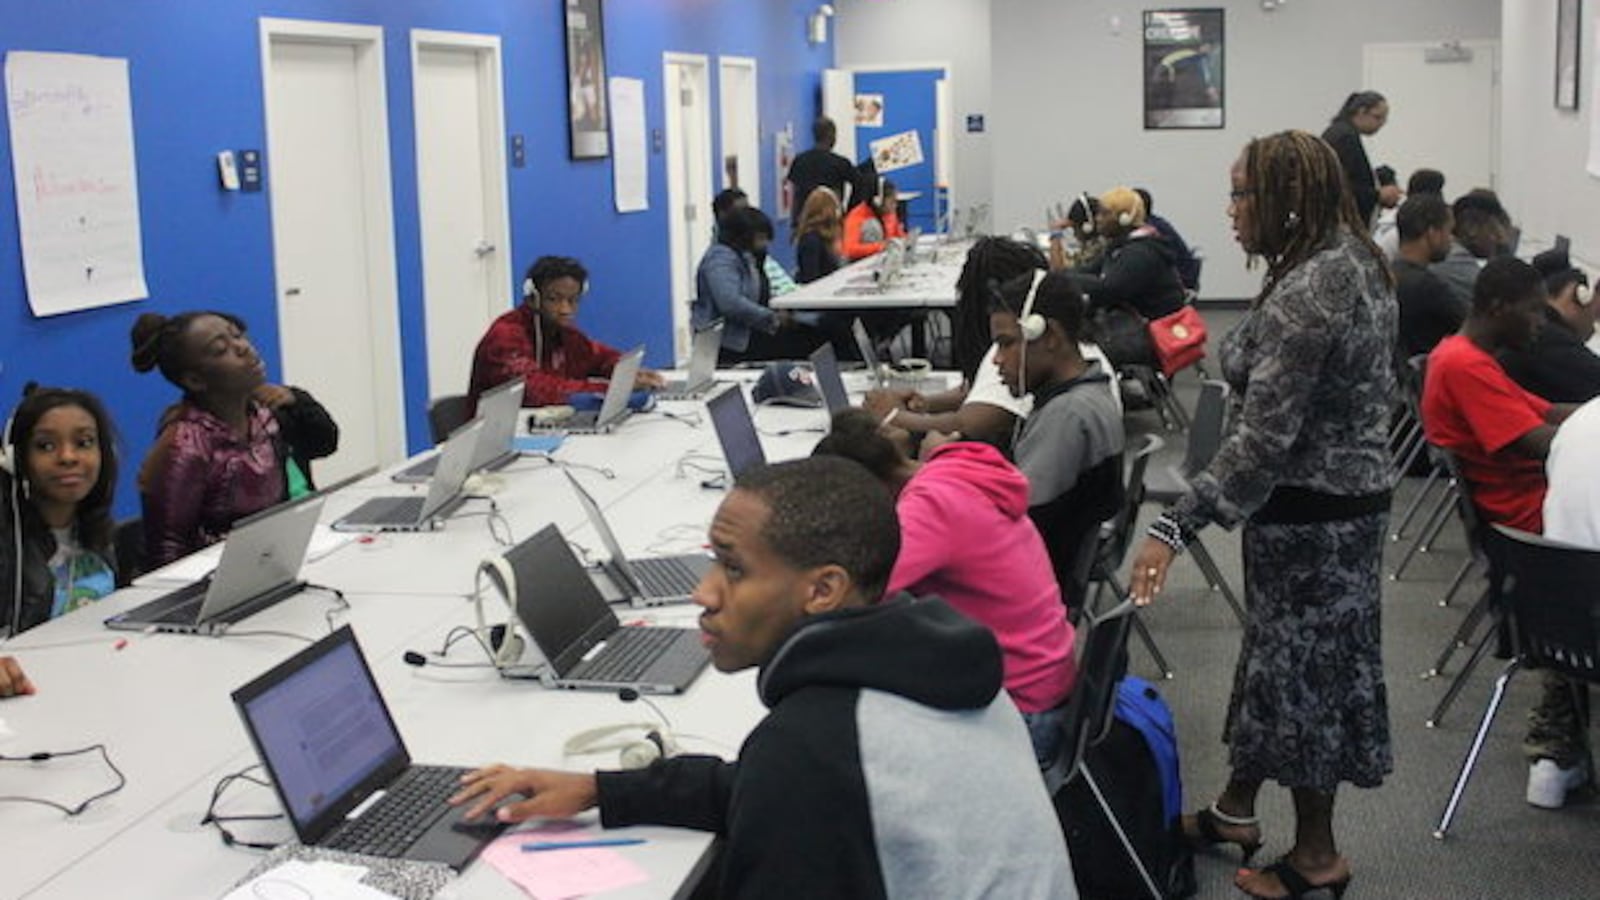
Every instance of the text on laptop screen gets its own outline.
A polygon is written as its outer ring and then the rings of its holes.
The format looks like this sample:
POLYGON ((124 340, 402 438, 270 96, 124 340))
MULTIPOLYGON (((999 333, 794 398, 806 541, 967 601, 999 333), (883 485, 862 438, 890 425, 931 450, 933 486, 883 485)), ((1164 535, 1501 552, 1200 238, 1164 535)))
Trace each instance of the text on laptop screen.
POLYGON ((328 653, 293 673, 246 704, 243 710, 253 725, 268 770, 277 783, 294 819, 304 825, 374 772, 404 754, 404 748, 356 646, 348 641, 336 644, 328 653))

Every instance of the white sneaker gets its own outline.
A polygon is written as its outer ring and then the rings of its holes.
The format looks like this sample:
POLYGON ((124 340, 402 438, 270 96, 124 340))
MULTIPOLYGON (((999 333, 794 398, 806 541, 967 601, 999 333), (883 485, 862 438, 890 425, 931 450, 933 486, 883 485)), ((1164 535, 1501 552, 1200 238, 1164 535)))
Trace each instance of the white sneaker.
POLYGON ((1539 759, 1530 768, 1526 796, 1527 802, 1533 806, 1550 809, 1560 808, 1564 805, 1568 792, 1586 782, 1588 777, 1585 765, 1581 761, 1569 768, 1562 768, 1555 761, 1548 759, 1539 759))

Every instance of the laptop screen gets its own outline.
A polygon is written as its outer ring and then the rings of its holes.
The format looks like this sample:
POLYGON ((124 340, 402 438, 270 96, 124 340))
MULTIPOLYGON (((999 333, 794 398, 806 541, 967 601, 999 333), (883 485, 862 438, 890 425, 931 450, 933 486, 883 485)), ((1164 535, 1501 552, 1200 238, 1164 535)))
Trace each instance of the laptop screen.
POLYGON ((642 360, 644 348, 641 346, 625 354, 614 367, 602 405, 596 420, 598 425, 606 425, 625 413, 642 360))
POLYGON ((233 697, 265 767, 302 840, 315 839, 375 788, 383 786, 409 765, 410 759, 350 628, 346 626, 235 692, 233 697))
POLYGON ((816 385, 824 400, 827 410, 831 414, 849 406, 848 397, 840 372, 836 355, 831 345, 825 343, 810 355, 816 385))
POLYGON ((742 390, 727 390, 707 402, 707 406, 715 431, 731 473, 736 476, 752 466, 763 464, 767 461, 742 390))
POLYGON ((484 420, 485 426, 477 441, 469 469, 475 471, 497 461, 511 451, 525 389, 525 382, 519 378, 484 393, 480 398, 477 411, 484 420))
POLYGON ((565 675, 598 643, 620 627, 620 623, 557 528, 551 524, 504 555, 515 576, 516 614, 558 677, 565 675))
POLYGON ((598 504, 591 495, 568 469, 563 469, 563 474, 571 485, 580 502, 591 525, 599 536, 612 562, 632 579, 632 574, 623 551, 598 504))

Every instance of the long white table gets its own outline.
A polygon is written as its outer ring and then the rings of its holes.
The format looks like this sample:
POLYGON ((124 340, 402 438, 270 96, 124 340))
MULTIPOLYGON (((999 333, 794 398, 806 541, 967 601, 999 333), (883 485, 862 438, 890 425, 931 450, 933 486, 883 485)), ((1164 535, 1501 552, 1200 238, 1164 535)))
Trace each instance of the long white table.
MULTIPOLYGON (((225 638, 109 632, 100 620, 157 595, 156 588, 129 588, 85 609, 41 625, 0 648, 22 662, 40 693, 0 704, 0 754, 69 749, 104 741, 128 785, 75 819, 32 804, 0 803, 0 897, 75 898, 102 895, 160 898, 222 896, 261 859, 257 852, 225 848, 213 829, 198 825, 217 780, 256 761, 229 697, 230 692, 328 632, 332 597, 312 590, 242 622, 225 638)), ((481 514, 488 504, 472 500, 439 533, 382 535, 348 545, 306 566, 304 579, 345 591, 350 607, 331 618, 354 627, 412 755, 421 762, 473 765, 496 761, 583 770, 616 766, 614 755, 562 758, 563 743, 572 733, 601 725, 654 720, 647 707, 624 704, 610 694, 550 691, 534 683, 503 681, 487 669, 415 668, 402 662, 406 650, 436 651, 451 627, 474 623, 470 594, 478 561, 501 551, 481 514)), ((637 554, 698 545, 723 492, 702 488, 703 472, 677 466, 689 454, 721 459, 703 403, 663 404, 663 409, 701 419, 695 427, 658 415, 638 414, 611 436, 569 437, 553 458, 603 468, 615 478, 581 467, 573 471, 604 509, 625 550, 637 554)), ((655 698, 687 750, 731 756, 762 712, 749 672, 729 677, 708 669, 683 696, 655 698)), ((483 481, 518 542, 552 522, 570 539, 595 551, 600 549, 564 477, 547 461, 526 457, 483 481)), ((648 843, 621 851, 651 874, 650 882, 607 896, 641 898, 674 896, 703 864, 712 836, 680 829, 648 828, 648 843)), ((113 778, 95 754, 40 763, 0 763, 0 795, 46 796, 69 804, 109 786, 113 778)), ((756 420, 770 460, 807 454, 826 420, 821 410, 759 409, 756 420)), ((521 892, 486 864, 473 864, 450 889, 458 897, 517 898, 521 892)), ((391 482, 386 471, 329 498, 322 519, 329 522, 371 495, 420 490, 391 482)), ((229 812, 277 812, 271 790, 240 783, 230 790, 229 812)), ((283 841, 293 836, 286 821, 238 824, 235 831, 246 840, 283 841)), ((693 622, 695 606, 619 612, 623 619, 693 622)), ((481 662, 481 653, 466 639, 452 648, 451 659, 481 662)))
POLYGON ((946 242, 926 235, 908 255, 898 275, 884 284, 877 277, 884 255, 879 254, 853 262, 818 280, 799 286, 797 290, 771 298, 771 308, 825 312, 891 309, 949 309, 957 303, 956 283, 973 242, 965 239, 946 242))

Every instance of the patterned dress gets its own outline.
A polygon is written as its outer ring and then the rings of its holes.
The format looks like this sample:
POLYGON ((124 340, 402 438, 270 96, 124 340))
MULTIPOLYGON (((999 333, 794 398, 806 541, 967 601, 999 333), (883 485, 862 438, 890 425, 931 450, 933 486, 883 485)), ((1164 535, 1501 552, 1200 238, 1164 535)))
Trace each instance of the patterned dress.
POLYGON ((1212 464, 1192 481, 1191 491, 1166 514, 1188 534, 1212 522, 1231 528, 1242 524, 1246 600, 1249 610, 1224 733, 1234 777, 1332 792, 1340 782, 1376 787, 1393 768, 1381 652, 1381 560, 1391 481, 1386 430, 1395 386, 1392 362, 1398 310, 1381 265, 1358 239, 1345 233, 1283 278, 1224 340, 1218 356, 1232 391, 1230 428, 1212 464))

